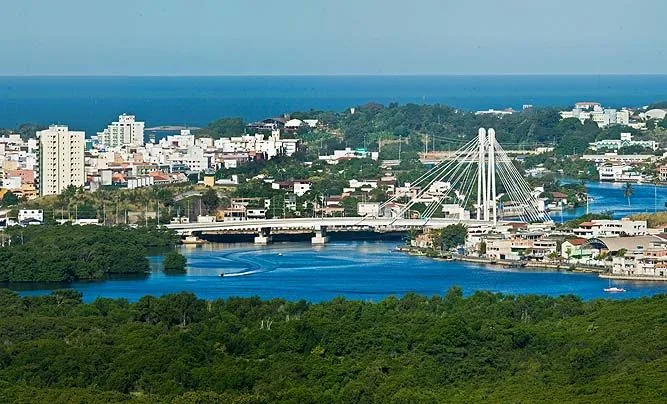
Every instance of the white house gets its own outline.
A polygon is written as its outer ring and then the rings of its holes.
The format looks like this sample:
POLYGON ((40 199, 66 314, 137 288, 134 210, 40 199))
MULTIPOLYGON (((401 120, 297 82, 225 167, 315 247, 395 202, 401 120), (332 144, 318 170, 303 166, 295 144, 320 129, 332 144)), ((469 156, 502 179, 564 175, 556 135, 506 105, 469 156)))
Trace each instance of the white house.
POLYGON ((19 223, 30 220, 35 221, 43 222, 44 220, 43 210, 39 209, 20 209, 18 213, 18 219, 19 223))
POLYGON ((643 220, 632 220, 628 218, 624 218, 619 220, 594 220, 581 223, 579 227, 573 230, 574 235, 583 238, 617 237, 624 236, 642 236, 647 234, 647 222, 643 220))

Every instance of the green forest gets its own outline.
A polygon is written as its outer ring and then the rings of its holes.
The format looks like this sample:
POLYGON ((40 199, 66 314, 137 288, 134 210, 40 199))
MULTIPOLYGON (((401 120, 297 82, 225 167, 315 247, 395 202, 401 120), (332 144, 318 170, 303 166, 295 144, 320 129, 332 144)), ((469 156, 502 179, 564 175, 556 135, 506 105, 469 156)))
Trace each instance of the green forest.
POLYGON ((70 282, 78 280, 100 279, 112 274, 140 274, 149 271, 148 253, 150 248, 164 248, 174 245, 176 241, 172 233, 155 228, 145 227, 135 229, 120 226, 116 227, 63 225, 50 225, 46 226, 30 226, 26 228, 10 228, 7 234, 2 234, 2 243, 5 247, 0 247, 0 282, 70 282))
POLYGON ((597 403, 622 402, 665 402, 667 398, 667 326, 667 297, 663 295, 633 300, 582 300, 576 297, 515 296, 478 292, 466 298, 456 286, 442 296, 425 297, 412 294, 399 298, 391 297, 376 303, 337 299, 317 304, 248 298, 205 301, 185 292, 156 298, 145 296, 136 303, 100 298, 89 304, 82 303, 80 292, 62 289, 46 296, 22 298, 10 290, 0 289, 0 396, 7 402, 88 403, 102 402, 245 403, 285 402, 289 403, 538 402, 574 402, 597 403))
MULTIPOLYGON (((386 105, 371 103, 354 108, 354 114, 349 110, 341 112, 310 111, 293 113, 291 117, 320 119, 325 126, 342 135, 340 141, 346 145, 354 147, 366 146, 373 150, 378 150, 378 141, 390 141, 403 140, 401 152, 423 151, 428 140, 428 150, 455 150, 476 135, 479 127, 492 127, 496 129, 498 141, 508 148, 532 148, 538 145, 555 145, 555 156, 562 156, 583 153, 588 147, 588 143, 604 139, 619 138, 621 132, 629 132, 638 138, 654 139, 663 142, 667 139, 667 120, 663 120, 648 131, 641 132, 627 126, 615 125, 602 129, 590 120, 583 123, 574 118, 561 120, 559 113, 560 108, 532 108, 503 116, 483 114, 479 115, 444 105, 392 104, 386 105)), ((382 147, 381 158, 399 158, 398 143, 394 142, 382 147)))

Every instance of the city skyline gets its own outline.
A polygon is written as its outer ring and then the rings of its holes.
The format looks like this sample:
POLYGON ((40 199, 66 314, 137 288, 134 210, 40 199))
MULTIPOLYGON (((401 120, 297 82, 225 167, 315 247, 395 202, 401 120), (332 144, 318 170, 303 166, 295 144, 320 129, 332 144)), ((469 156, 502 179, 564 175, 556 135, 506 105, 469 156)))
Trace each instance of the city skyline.
POLYGON ((665 2, 646 0, 630 10, 623 2, 597 0, 581 3, 570 0, 550 5, 520 0, 499 3, 487 1, 459 2, 421 0, 407 7, 397 1, 361 3, 343 0, 334 6, 291 0, 276 4, 265 1, 230 5, 204 0, 195 7, 171 0, 155 5, 146 5, 124 0, 108 4, 91 4, 78 0, 68 0, 52 4, 28 0, 4 5, 6 18, 0 30, 0 53, 4 55, 0 75, 112 75, 116 76, 283 75, 380 75, 659 74, 667 61, 667 45, 661 40, 667 31, 660 19, 667 9, 665 2))

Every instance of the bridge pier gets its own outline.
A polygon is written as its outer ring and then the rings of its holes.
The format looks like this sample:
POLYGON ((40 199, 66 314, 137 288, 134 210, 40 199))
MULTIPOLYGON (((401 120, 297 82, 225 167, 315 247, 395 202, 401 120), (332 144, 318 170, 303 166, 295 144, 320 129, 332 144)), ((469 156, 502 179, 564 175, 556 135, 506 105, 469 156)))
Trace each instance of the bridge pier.
POLYGON ((317 226, 315 229, 315 233, 314 237, 311 238, 311 243, 314 245, 324 245, 328 243, 327 228, 326 226, 317 226))
POLYGON ((267 245, 271 243, 270 227, 266 227, 264 228, 260 228, 258 232, 258 234, 254 239, 254 244, 259 245, 267 245))

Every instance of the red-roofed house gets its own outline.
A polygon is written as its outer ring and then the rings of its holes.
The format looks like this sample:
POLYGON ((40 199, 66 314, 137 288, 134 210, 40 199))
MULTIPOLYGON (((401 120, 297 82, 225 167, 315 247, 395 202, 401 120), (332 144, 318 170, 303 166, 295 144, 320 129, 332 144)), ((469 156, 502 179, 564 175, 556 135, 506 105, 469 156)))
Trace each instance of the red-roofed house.
POLYGON ((570 261, 582 261, 589 260, 600 254, 600 251, 590 246, 587 239, 581 238, 575 238, 564 241, 561 246, 561 256, 570 261))

